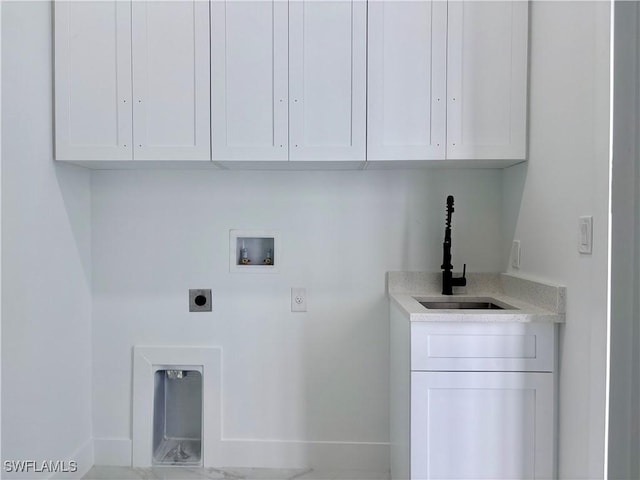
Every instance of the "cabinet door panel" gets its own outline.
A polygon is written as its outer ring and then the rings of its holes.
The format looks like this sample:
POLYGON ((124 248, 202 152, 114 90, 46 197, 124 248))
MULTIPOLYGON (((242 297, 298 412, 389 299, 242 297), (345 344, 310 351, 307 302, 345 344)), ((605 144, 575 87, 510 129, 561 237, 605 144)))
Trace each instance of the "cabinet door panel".
POLYGON ((134 160, 210 160, 209 51, 209 3, 196 0, 185 1, 134 1, 132 5, 132 26, 134 109, 134 160))
POLYGON ((455 372, 411 372, 411 479, 456 479, 553 479, 553 432, 553 375, 548 373, 531 373, 511 372, 503 373, 455 372))
POLYGON ((368 137, 367 160, 416 160, 445 158, 446 100, 446 41, 447 3, 440 1, 387 1, 370 3, 368 19, 369 30, 368 57, 368 137))
POLYGON ((289 58, 290 92, 290 160, 365 160, 366 102, 366 3, 362 0, 333 0, 329 1, 292 1, 289 5, 289 28, 290 54, 289 58))
POLYGON ((458 1, 449 3, 448 26, 448 62, 447 159, 524 159, 526 154, 526 139, 528 3, 519 1, 458 1))
POLYGON ((130 5, 119 1, 97 2, 55 2, 55 94, 56 160, 130 160, 132 156, 131 63, 130 34, 131 30, 130 5))
POLYGON ((231 1, 215 1, 211 3, 212 101, 212 143, 214 160, 288 160, 288 30, 287 3, 280 1, 231 1))

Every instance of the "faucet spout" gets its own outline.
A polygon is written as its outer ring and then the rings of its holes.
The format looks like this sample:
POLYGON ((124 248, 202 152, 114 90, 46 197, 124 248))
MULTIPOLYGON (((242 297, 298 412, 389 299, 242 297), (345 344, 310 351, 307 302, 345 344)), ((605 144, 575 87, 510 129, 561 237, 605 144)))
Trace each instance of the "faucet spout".
POLYGON ((440 268, 443 270, 442 283, 442 295, 453 295, 453 286, 466 286, 466 264, 464 264, 462 277, 454 277, 452 272, 453 268, 451 261, 451 218, 454 211, 454 197, 450 194, 447 198, 447 215, 445 232, 445 236, 443 244, 443 262, 440 268))

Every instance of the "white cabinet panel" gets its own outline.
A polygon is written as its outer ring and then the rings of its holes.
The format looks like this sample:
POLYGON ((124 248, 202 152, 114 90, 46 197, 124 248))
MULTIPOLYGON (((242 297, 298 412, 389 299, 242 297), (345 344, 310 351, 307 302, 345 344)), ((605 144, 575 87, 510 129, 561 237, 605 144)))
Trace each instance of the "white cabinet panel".
POLYGON ((368 22, 368 137, 367 160, 398 160, 445 159, 446 99, 446 45, 447 3, 442 1, 382 1, 369 3, 368 22))
POLYGON ((556 326, 548 323, 452 322, 447 320, 428 322, 411 322, 397 306, 392 304, 390 308, 390 450, 392 479, 419 480, 473 479, 500 480, 531 479, 548 480, 554 478, 556 445, 555 416, 556 326))
POLYGON ((514 323, 502 324, 498 323, 426 322, 417 322, 411 325, 411 370, 437 371, 525 371, 552 372, 555 359, 555 344, 554 325, 549 323, 514 323))
POLYGON ((441 1, 435 0, 370 2, 368 22, 368 139, 367 160, 489 160, 500 166, 502 160, 517 161, 526 159, 528 35, 528 1, 441 1))
POLYGON ((209 98, 210 93, 209 72, 209 6, 206 2, 190 0, 149 2, 133 1, 132 6, 132 26, 134 113, 134 159, 139 160, 210 160, 210 149, 209 98))
POLYGON ((104 1, 100 2, 55 2, 55 111, 56 133, 56 160, 95 160, 99 159, 128 160, 132 159, 131 66, 131 38, 130 5, 119 1, 104 1))
POLYGON ((290 160, 363 160, 365 156, 366 101, 366 2, 362 0, 294 1, 289 2, 289 22, 290 160))
POLYGON ((213 160, 288 160, 288 4, 282 1, 255 1, 243 2, 233 1, 215 1, 211 3, 212 132, 213 160))
POLYGON ((475 372, 411 372, 411 479, 492 479, 553 479, 553 460, 549 446, 553 441, 553 378, 552 374, 512 372, 505 373, 475 372))
POLYGON ((447 159, 503 159, 526 158, 527 61, 528 2, 514 1, 457 1, 449 3, 448 11, 447 122, 447 159))

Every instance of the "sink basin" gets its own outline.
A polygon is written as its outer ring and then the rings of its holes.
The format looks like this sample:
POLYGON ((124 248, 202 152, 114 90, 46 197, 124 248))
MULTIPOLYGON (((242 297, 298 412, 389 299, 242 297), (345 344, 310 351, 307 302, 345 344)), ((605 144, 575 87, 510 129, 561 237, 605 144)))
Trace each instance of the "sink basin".
POLYGON ((427 301, 419 303, 428 309, 496 309, 501 310, 505 308, 491 302, 467 301, 427 301))
POLYGON ((491 298, 461 299, 463 298, 441 299, 425 299, 416 298, 422 306, 430 310, 434 309, 447 310, 455 309, 456 310, 516 310, 516 308, 501 302, 495 300, 491 298))

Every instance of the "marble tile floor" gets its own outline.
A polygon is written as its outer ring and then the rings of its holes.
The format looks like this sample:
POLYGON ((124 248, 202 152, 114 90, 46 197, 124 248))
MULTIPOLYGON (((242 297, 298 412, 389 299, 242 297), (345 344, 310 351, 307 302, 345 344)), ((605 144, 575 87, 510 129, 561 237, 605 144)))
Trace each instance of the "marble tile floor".
POLYGON ((325 469, 321 470, 307 469, 240 468, 227 467, 221 468, 175 467, 161 467, 139 468, 108 466, 94 466, 82 479, 87 480, 388 480, 388 473, 359 470, 335 470, 325 469))

